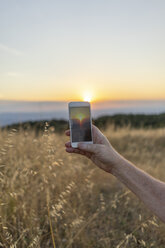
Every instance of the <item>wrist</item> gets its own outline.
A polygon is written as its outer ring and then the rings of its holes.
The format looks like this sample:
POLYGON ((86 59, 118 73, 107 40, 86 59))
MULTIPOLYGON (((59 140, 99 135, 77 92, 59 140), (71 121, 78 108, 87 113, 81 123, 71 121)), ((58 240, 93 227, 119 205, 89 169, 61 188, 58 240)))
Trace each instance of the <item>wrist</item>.
POLYGON ((111 167, 111 174, 115 176, 116 177, 122 173, 122 171, 125 167, 126 161, 124 157, 123 157, 115 151, 114 162, 112 166, 111 167))

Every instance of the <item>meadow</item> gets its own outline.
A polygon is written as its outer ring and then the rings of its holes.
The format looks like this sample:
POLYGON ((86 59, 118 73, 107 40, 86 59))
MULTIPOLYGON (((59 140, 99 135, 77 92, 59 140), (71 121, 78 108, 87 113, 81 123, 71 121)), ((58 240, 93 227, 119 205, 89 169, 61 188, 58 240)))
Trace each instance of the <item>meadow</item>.
MULTIPOLYGON (((13 129, 0 131, 0 247, 11 248, 29 248, 36 247, 45 248, 49 247, 64 248, 107 248, 142 247, 165 248, 165 225, 148 210, 142 202, 113 176, 102 171, 84 157, 76 154, 66 154, 64 145, 68 138, 63 134, 56 133, 53 128, 46 124, 45 131, 37 134, 32 130, 19 130, 13 129)), ((125 157, 152 175, 160 179, 165 181, 165 128, 153 129, 115 128, 112 126, 108 126, 103 131, 110 141, 113 146, 125 157)))

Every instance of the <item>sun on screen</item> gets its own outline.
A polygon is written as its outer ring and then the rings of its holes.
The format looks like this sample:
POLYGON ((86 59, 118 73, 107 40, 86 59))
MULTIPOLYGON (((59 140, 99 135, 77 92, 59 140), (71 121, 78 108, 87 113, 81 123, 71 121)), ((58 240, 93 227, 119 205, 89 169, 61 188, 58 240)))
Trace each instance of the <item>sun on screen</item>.
POLYGON ((82 121, 85 117, 86 116, 82 113, 78 113, 76 117, 78 119, 79 119, 80 122, 82 122, 82 121))
POLYGON ((83 101, 91 102, 92 98, 92 94, 89 92, 85 92, 83 96, 83 101))

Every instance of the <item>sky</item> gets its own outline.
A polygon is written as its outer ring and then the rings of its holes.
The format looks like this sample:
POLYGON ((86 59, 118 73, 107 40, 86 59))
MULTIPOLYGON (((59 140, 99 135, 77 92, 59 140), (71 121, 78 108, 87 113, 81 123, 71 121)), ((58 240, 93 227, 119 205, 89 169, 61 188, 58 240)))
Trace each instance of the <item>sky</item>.
POLYGON ((47 0, 30 0, 26 1, 18 0, 0 0, 0 100, 52 101, 60 101, 81 100, 92 98, 92 101, 112 100, 151 99, 165 99, 165 0, 85 0, 81 1, 73 0, 47 0))

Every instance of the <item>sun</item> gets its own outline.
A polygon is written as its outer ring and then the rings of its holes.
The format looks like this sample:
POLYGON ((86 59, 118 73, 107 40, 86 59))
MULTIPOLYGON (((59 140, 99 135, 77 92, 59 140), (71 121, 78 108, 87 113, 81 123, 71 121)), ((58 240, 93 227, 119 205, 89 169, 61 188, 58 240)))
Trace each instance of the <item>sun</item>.
POLYGON ((77 120, 78 118, 81 124, 82 121, 85 117, 86 116, 82 113, 78 113, 76 116, 77 120))
POLYGON ((92 96, 91 92, 84 92, 83 97, 83 101, 91 102, 92 98, 92 96))

